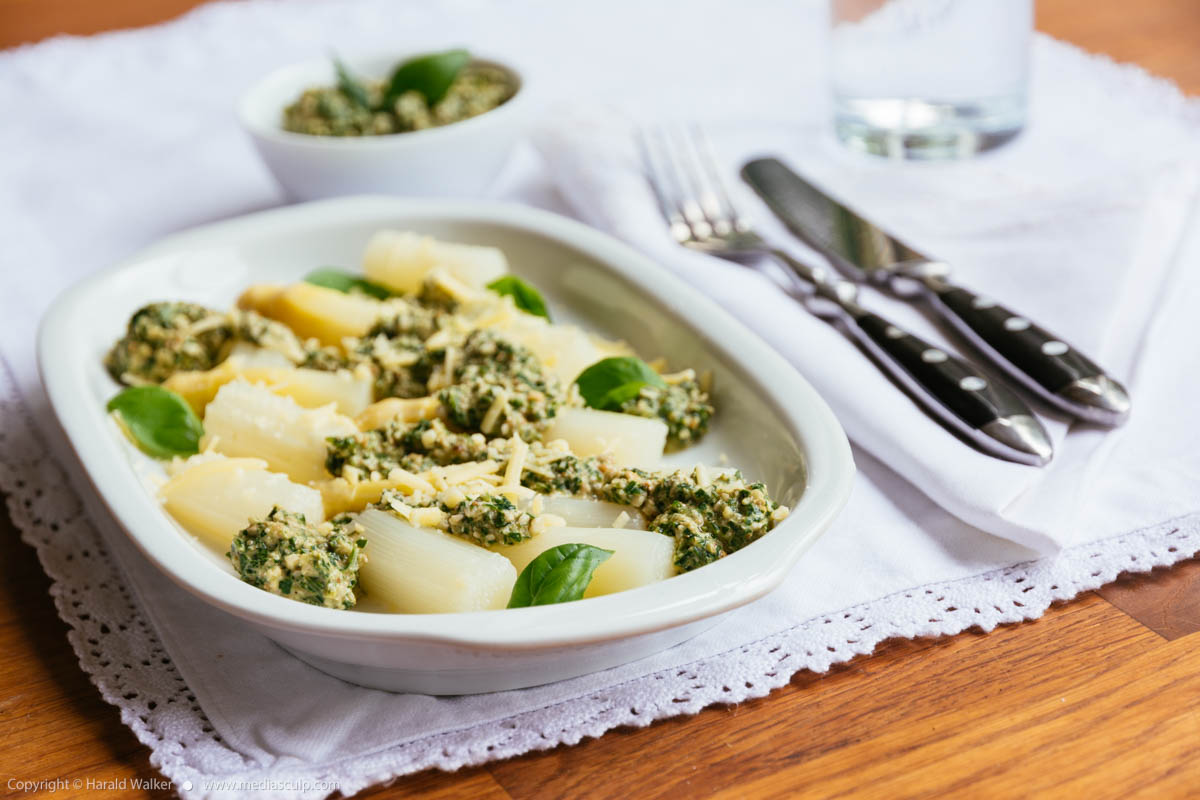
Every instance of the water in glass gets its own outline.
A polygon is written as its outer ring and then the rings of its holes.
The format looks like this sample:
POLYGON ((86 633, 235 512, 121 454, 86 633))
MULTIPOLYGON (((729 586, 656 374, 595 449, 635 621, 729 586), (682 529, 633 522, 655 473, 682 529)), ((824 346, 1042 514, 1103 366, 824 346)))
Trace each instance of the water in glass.
POLYGON ((1019 133, 1025 121, 1028 56, 1033 0, 831 0, 831 70, 836 134, 853 149, 899 158, 953 158, 967 156, 1002 144, 1019 133))

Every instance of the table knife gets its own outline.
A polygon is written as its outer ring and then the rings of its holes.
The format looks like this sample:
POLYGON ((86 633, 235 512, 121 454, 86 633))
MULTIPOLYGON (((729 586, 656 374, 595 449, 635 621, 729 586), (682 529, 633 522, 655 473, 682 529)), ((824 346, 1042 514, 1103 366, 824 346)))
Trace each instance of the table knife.
POLYGON ((742 176, 792 232, 823 255, 851 281, 876 283, 907 299, 913 296, 911 286, 919 288, 915 296, 922 299, 977 349, 1046 402, 1082 420, 1106 426, 1118 426, 1129 416, 1130 400, 1125 388, 1085 355, 1028 318, 950 281, 950 265, 921 254, 802 178, 777 158, 754 159, 742 167, 742 176))

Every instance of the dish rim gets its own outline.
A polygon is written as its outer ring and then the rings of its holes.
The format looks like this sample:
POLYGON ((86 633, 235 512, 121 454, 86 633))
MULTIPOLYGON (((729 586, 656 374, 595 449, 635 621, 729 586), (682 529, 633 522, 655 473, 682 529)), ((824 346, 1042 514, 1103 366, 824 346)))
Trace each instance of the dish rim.
POLYGON ((826 530, 848 500, 855 469, 846 435, 826 402, 789 363, 713 301, 631 247, 580 222, 550 212, 513 204, 400 198, 369 195, 322 200, 258 212, 173 234, 61 292, 42 319, 37 343, 39 371, 56 417, 101 501, 140 551, 173 581, 211 605, 266 628, 337 638, 381 642, 413 641, 510 651, 575 646, 651 633, 727 612, 761 597, 779 585, 807 547, 826 530), (198 555, 153 494, 131 470, 111 469, 115 435, 88 384, 72 324, 109 286, 150 260, 214 247, 244 246, 317 225, 346 225, 381 216, 396 217, 398 227, 412 220, 499 225, 526 235, 540 236, 577 251, 644 294, 700 338, 708 350, 754 381, 755 387, 805 453, 806 487, 786 520, 757 542, 704 568, 636 589, 561 605, 443 614, 355 613, 304 604, 265 592, 242 582, 198 555))

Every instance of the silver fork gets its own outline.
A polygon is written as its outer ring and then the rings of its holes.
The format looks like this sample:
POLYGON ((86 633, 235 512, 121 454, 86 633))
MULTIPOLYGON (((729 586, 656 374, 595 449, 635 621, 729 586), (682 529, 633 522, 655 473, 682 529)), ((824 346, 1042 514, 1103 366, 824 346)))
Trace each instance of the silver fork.
POLYGON ((789 269, 800 303, 813 314, 841 329, 930 416, 956 435, 992 456, 1040 467, 1049 462, 1054 451, 1045 430, 1024 401, 1005 385, 988 377, 972 363, 923 340, 859 305, 858 285, 842 279, 829 269, 810 265, 766 241, 732 202, 706 133, 696 125, 640 132, 639 138, 648 179, 655 192, 672 236, 685 247, 741 263, 770 256, 789 269))

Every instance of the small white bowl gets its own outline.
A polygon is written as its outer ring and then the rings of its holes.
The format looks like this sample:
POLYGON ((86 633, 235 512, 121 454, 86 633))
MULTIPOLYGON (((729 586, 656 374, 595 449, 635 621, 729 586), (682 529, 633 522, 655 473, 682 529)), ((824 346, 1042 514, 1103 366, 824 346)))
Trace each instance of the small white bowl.
MULTIPOLYGON (((336 77, 331 58, 326 57, 279 68, 248 89, 239 102, 239 117, 269 169, 290 197, 303 200, 362 193, 381 193, 416 196, 463 197, 479 195, 498 174, 524 127, 529 99, 528 76, 508 63, 477 56, 476 61, 506 70, 517 88, 514 96, 498 107, 470 119, 431 129, 378 136, 338 137, 292 133, 281 128, 284 109, 310 87, 335 85, 336 77)), ((408 55, 392 53, 345 60, 354 74, 372 77, 385 76, 408 55)))
POLYGON ((304 660, 329 673, 364 686, 436 694, 460 694, 518 688, 576 676, 647 656, 697 635, 729 612, 777 588, 807 548, 827 529, 848 499, 854 470, 850 447, 832 411, 792 366, 711 300, 621 242, 569 219, 522 206, 359 196, 293 206, 242 217, 169 237, 146 251, 78 283, 57 299, 40 325, 39 365, 51 404, 99 497, 149 560, 200 599, 246 622, 304 660), (559 322, 577 324, 679 364, 711 372, 718 414, 703 441, 666 459, 670 467, 728 463, 765 482, 792 514, 758 542, 700 569, 632 590, 560 605, 469 613, 399 614, 336 610, 299 603, 253 587, 237 579, 228 561, 176 526, 145 483, 163 468, 131 446, 108 417, 104 405, 119 389, 100 363, 109 345, 120 336, 131 313, 147 302, 173 297, 227 308, 248 284, 295 281, 315 264, 357 264, 370 235, 381 228, 408 229, 453 241, 499 246, 518 272, 540 288, 559 322))

